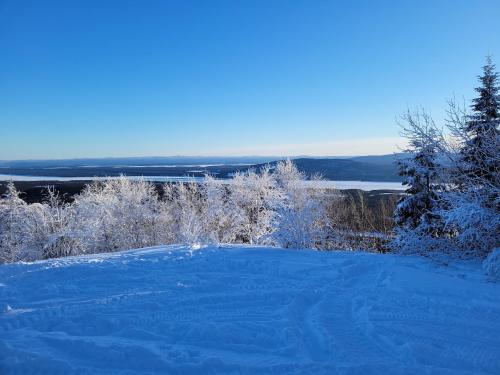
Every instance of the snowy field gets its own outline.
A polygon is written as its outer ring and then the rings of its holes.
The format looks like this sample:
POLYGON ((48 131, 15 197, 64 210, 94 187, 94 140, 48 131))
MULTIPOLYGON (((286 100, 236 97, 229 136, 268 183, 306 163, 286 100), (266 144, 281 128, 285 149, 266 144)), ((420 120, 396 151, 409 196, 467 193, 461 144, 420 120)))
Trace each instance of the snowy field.
POLYGON ((144 373, 191 374, 500 374, 500 284, 486 283, 479 264, 458 264, 438 266, 422 258, 360 253, 300 251, 258 248, 207 248, 191 252, 188 248, 171 246, 144 250, 76 257, 26 264, 0 265, 0 374, 56 373, 61 374, 133 374, 144 373))

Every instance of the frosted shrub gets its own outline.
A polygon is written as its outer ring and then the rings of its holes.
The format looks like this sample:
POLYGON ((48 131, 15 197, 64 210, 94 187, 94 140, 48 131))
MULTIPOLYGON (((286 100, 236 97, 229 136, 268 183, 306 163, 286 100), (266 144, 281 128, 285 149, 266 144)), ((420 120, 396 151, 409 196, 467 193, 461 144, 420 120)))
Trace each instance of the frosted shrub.
POLYGON ((0 262, 14 262, 20 260, 28 260, 40 258, 41 254, 37 253, 37 249, 33 248, 29 246, 32 241, 32 230, 37 226, 33 224, 39 221, 37 219, 38 206, 26 204, 19 196, 19 193, 11 181, 7 186, 7 191, 0 202, 0 262))
POLYGON ((48 189, 48 197, 42 204, 38 203, 28 205, 21 199, 13 184, 11 183, 5 196, 0 202, 0 262, 21 261, 30 261, 38 259, 56 257, 76 254, 81 252, 78 239, 73 236, 70 227, 72 219, 72 210, 69 205, 63 204, 53 189, 48 189))
POLYGON ((11 181, 7 187, 7 192, 0 201, 0 263, 17 261, 21 259, 19 254, 24 253, 24 245, 27 241, 26 228, 27 223, 26 218, 28 215, 29 206, 19 197, 19 193, 11 181))
POLYGON ((493 250, 483 262, 483 269, 487 277, 490 281, 494 281, 496 282, 500 281, 500 247, 493 250))
POLYGON ((164 193, 166 201, 166 209, 172 218, 173 241, 175 242, 187 244, 195 246, 207 243, 206 224, 205 220, 206 216, 206 203, 204 187, 194 183, 180 183, 175 185, 167 183, 164 187, 164 193))
POLYGON ((269 236, 274 230, 273 224, 276 214, 274 209, 278 200, 280 199, 280 194, 276 187, 276 182, 268 167, 264 167, 258 174, 255 170, 250 170, 243 173, 237 173, 232 180, 229 187, 230 191, 230 204, 236 211, 235 213, 238 217, 238 236, 241 242, 253 244, 264 244, 269 243, 269 236))
POLYGON ((276 245, 287 248, 320 248, 324 242, 327 234, 328 222, 324 199, 325 195, 324 190, 320 189, 319 186, 314 186, 314 181, 310 181, 313 186, 305 186, 306 176, 298 170, 296 166, 289 160, 277 164, 275 173, 276 185, 280 195, 280 199, 275 202, 276 206, 275 229, 272 235, 273 240, 276 245))
POLYGON ((154 186, 150 183, 142 180, 134 181, 122 177, 115 180, 109 180, 102 183, 95 183, 88 185, 82 193, 75 198, 74 208, 76 217, 75 230, 86 248, 86 252, 100 252, 143 247, 163 244, 168 225, 168 217, 164 211, 154 186))
POLYGON ((162 199, 158 194, 154 185, 143 180, 133 181, 125 177, 89 184, 70 204, 62 202, 53 189, 49 189, 47 198, 43 203, 27 204, 21 199, 13 184, 9 184, 7 193, 0 201, 0 262, 10 262, 20 260, 32 260, 86 253, 96 253, 138 248, 171 243, 182 243, 194 246, 206 244, 238 243, 265 244, 294 248, 321 248, 328 230, 324 190, 316 186, 306 187, 304 183, 305 177, 291 161, 279 162, 274 171, 268 166, 259 171, 251 170, 236 174, 231 181, 223 181, 207 176, 204 183, 165 184, 162 199))
POLYGON ((500 239, 498 234, 500 231, 500 216, 497 209, 485 205, 479 195, 467 193, 448 193, 445 198, 449 208, 443 214, 447 230, 456 232, 452 239, 453 246, 465 255, 485 256, 492 249, 500 246, 500 239))
POLYGON ((223 181, 215 179, 211 176, 205 176, 206 207, 205 228, 208 240, 212 243, 218 244, 231 243, 236 243, 242 239, 246 221, 244 208, 234 203, 231 197, 231 186, 223 181))

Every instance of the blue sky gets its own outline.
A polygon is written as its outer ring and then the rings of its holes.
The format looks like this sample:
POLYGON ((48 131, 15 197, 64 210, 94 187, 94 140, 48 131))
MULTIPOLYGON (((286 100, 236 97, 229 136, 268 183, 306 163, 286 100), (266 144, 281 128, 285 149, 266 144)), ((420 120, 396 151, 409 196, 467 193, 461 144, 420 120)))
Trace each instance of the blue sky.
POLYGON ((399 132, 394 118, 408 107, 424 106, 439 121, 443 119, 446 100, 454 95, 470 99, 486 54, 491 54, 500 66, 499 0, 459 1, 152 1, 28 1, 0 0, 0 159, 170 155, 333 155, 380 154, 395 151, 399 132))

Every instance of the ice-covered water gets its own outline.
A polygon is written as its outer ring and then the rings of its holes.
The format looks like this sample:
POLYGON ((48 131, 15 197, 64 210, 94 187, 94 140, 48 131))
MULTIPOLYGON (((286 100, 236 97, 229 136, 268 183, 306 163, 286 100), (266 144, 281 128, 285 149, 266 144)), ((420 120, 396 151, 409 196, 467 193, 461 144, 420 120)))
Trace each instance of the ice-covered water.
MULTIPOLYGON (((361 181, 333 181, 325 180, 323 181, 314 183, 315 186, 319 186, 327 188, 348 189, 357 189, 366 191, 377 190, 403 190, 403 185, 399 182, 383 182, 361 181)), ((120 178, 118 177, 65 177, 43 176, 35 176, 0 174, 0 181, 77 181, 87 181, 113 179, 120 178)), ((177 176, 127 176, 131 179, 143 179, 147 181, 162 182, 183 182, 194 181, 196 182, 203 181, 203 177, 177 176)))

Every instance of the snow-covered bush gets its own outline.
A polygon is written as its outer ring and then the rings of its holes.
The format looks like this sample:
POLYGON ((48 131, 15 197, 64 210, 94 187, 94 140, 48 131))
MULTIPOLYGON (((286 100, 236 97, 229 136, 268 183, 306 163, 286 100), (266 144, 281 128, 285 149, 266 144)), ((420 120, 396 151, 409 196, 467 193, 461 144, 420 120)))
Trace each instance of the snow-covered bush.
POLYGON ((6 262, 20 260, 27 261, 76 254, 81 252, 78 240, 71 235, 70 224, 72 220, 72 210, 70 206, 62 203, 53 189, 48 188, 48 197, 43 203, 27 204, 21 199, 13 183, 9 183, 6 195, 0 202, 0 262, 6 262))
POLYGON ((183 243, 191 245, 234 243, 267 244, 295 248, 324 248, 330 219, 325 208, 325 191, 309 180, 310 186, 305 186, 305 175, 299 172, 290 160, 278 163, 274 169, 268 166, 258 171, 250 170, 236 174, 231 180, 222 181, 207 175, 204 182, 166 184, 161 198, 153 184, 142 180, 134 181, 125 177, 88 184, 71 204, 62 202, 53 189, 49 189, 47 198, 43 203, 27 204, 20 198, 14 184, 9 184, 7 192, 0 202, 0 262, 40 259, 86 253, 106 252, 172 243, 183 243))
POLYGON ((313 183, 307 187, 305 184, 306 177, 289 159, 283 162, 279 162, 274 173, 274 177, 276 181, 276 187, 280 195, 280 199, 276 201, 275 229, 271 236, 275 244, 281 247, 290 248, 322 248, 328 234, 328 218, 326 210, 325 194, 323 189, 314 184, 315 180, 309 182, 313 183))
POLYGON ((164 187, 164 192, 166 203, 166 211, 172 219, 172 223, 170 229, 173 235, 172 238, 174 242, 189 244, 193 246, 207 244, 208 240, 206 229, 206 213, 207 209, 204 186, 193 182, 192 183, 166 184, 164 187))
POLYGON ((466 256, 477 256, 484 257, 494 248, 500 246, 500 215, 498 211, 495 207, 490 207, 484 203, 479 195, 473 194, 469 191, 463 192, 448 192, 442 196, 447 208, 442 210, 441 217, 443 218, 446 232, 450 234, 450 241, 454 249, 459 251, 466 256))
POLYGON ((238 217, 237 240, 241 242, 253 244, 266 244, 270 243, 270 235, 274 230, 273 223, 276 216, 276 211, 277 203, 281 197, 280 193, 276 187, 276 181, 271 172, 269 167, 265 167, 258 173, 254 170, 250 170, 243 173, 236 173, 229 186, 230 194, 230 203, 235 211, 235 215, 238 217))
POLYGON ((7 191, 0 201, 0 262, 12 262, 20 259, 20 254, 23 250, 23 246, 26 242, 26 223, 25 218, 30 207, 19 197, 19 193, 11 181, 7 186, 7 191))
POLYGON ((154 185, 143 180, 133 181, 122 176, 118 179, 99 182, 88 185, 81 194, 76 197, 73 207, 75 220, 74 231, 85 247, 85 252, 98 252, 145 247, 164 243, 169 236, 169 222, 170 218, 163 208, 154 185))
POLYGON ((483 269, 487 277, 491 281, 500 281, 500 247, 493 250, 483 262, 483 269))
POLYGON ((36 204, 30 205, 31 214, 28 218, 28 223, 31 223, 30 230, 27 231, 31 238, 29 247, 40 253, 42 258, 51 258, 78 254, 83 251, 81 240, 75 234, 72 229, 75 221, 74 212, 72 206, 62 201, 57 193, 53 188, 49 187, 47 193, 47 197, 43 204, 36 204))
POLYGON ((245 217, 245 212, 242 207, 238 205, 233 201, 231 193, 231 185, 207 175, 204 182, 206 194, 206 207, 205 228, 209 241, 214 244, 235 243, 241 241, 244 234, 246 220, 245 217))

